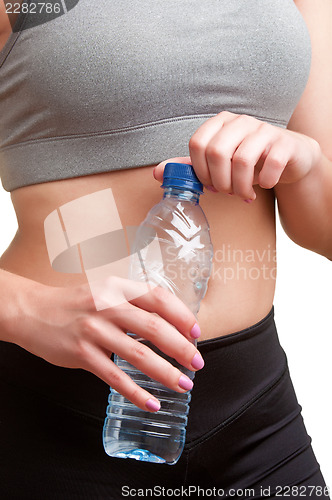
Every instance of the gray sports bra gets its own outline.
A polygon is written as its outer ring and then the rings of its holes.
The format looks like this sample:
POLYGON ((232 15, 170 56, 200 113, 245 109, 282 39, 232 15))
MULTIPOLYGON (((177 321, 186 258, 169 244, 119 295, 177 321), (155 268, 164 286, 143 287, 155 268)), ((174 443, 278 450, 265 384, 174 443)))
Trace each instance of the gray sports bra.
POLYGON ((31 184, 158 163, 167 157, 188 155, 188 141, 195 130, 208 118, 223 110, 251 115, 281 127, 286 126, 306 84, 310 66, 310 39, 303 19, 292 0, 129 0, 78 0, 72 9, 62 15, 52 15, 48 20, 35 12, 21 13, 14 31, 0 55, 0 173, 4 188, 9 191, 31 184))

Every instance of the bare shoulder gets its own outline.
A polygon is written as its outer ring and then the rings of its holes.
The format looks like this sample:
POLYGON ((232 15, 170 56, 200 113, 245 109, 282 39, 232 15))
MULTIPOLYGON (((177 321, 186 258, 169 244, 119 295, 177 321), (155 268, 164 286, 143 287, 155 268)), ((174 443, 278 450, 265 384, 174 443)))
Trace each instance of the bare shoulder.
POLYGON ((302 15, 307 26, 311 40, 312 51, 311 58, 311 69, 307 85, 303 94, 289 123, 289 128, 315 138, 319 142, 325 153, 328 157, 332 158, 332 142, 331 140, 332 132, 332 50, 332 0, 293 0, 302 15))

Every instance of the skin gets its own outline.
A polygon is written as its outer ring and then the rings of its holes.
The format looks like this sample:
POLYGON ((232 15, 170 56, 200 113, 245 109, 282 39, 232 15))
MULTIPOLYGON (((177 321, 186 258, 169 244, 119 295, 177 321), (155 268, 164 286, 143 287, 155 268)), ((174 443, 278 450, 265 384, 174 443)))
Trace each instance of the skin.
MULTIPOLYGON (((174 390, 185 392, 179 385, 181 373, 167 362, 125 334, 129 330, 148 339, 189 369, 194 369, 192 362, 198 351, 193 344, 190 333, 197 320, 202 330, 201 339, 225 335, 256 323, 268 313, 272 306, 275 286, 275 263, 270 254, 275 250, 275 226, 274 199, 276 195, 283 226, 290 237, 301 245, 332 259, 332 129, 332 67, 330 60, 332 49, 332 2, 328 0, 302 0, 296 3, 306 21, 311 34, 313 50, 312 68, 307 87, 291 119, 287 131, 250 117, 237 115, 224 111, 203 123, 190 140, 190 157, 179 160, 191 161, 198 176, 208 189, 202 198, 201 204, 210 224, 215 253, 214 271, 197 319, 178 298, 158 288, 131 301, 127 298, 131 287, 140 285, 123 279, 113 277, 106 280, 101 295, 110 289, 123 299, 122 305, 96 312, 84 274, 60 274, 51 269, 46 248, 43 224, 46 216, 62 204, 89 193, 111 186, 123 226, 138 225, 161 195, 160 184, 165 161, 158 165, 52 182, 20 188, 11 193, 19 228, 13 241, 0 260, 0 290, 6 290, 6 307, 0 309, 1 340, 13 342, 56 365, 88 370, 112 386, 139 407, 152 410, 145 405, 152 395, 139 387, 109 360, 112 351, 133 363, 141 370, 174 390), (224 257, 225 247, 245 253, 250 248, 255 260, 224 257), (255 268, 264 266, 257 279, 249 278, 255 268), (239 263, 242 271, 234 278, 239 263), (233 278, 227 280, 225 266, 230 274, 233 278)), ((10 33, 10 25, 2 9, 0 13, 0 43, 4 43, 10 33)))

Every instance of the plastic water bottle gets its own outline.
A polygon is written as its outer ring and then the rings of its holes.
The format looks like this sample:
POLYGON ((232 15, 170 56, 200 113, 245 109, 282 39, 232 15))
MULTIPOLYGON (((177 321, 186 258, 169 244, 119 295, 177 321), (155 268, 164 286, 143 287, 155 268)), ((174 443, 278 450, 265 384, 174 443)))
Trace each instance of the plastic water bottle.
MULTIPOLYGON (((206 291, 211 269, 213 252, 207 220, 199 204, 199 198, 203 191, 203 187, 196 176, 191 164, 169 163, 165 167, 162 187, 165 191, 162 200, 152 208, 138 229, 131 255, 130 278, 167 288, 181 299, 196 316, 206 291)), ((103 442, 106 453, 112 457, 127 458, 156 463, 175 464, 181 455, 184 446, 187 420, 191 396, 190 392, 180 393, 167 388, 149 377, 124 360, 115 355, 113 361, 139 385, 147 390, 161 402, 161 408, 156 414, 141 410, 112 388, 110 393, 103 433, 103 442)), ((182 366, 159 350, 150 342, 133 334, 128 333, 165 358, 193 380, 194 373, 182 366)))

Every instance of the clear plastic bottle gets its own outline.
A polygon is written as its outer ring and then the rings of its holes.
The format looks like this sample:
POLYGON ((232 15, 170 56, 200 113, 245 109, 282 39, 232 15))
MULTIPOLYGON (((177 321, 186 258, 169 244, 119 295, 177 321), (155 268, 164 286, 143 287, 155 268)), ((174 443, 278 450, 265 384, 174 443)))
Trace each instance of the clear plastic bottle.
MULTIPOLYGON (((211 269, 213 252, 208 223, 199 203, 199 197, 204 188, 196 176, 191 165, 175 163, 168 163, 165 168, 163 185, 164 193, 162 200, 150 210, 146 218, 137 230, 131 261, 130 278, 165 287, 180 298, 196 316, 206 291, 211 269)), ((161 402, 161 408, 156 414, 141 410, 112 388, 110 393, 103 433, 103 442, 106 453, 110 456, 159 463, 175 464, 181 455, 184 446, 189 406, 191 396, 190 392, 178 393, 153 380, 126 361, 115 355, 114 362, 139 385, 145 388, 161 402)), ((165 358, 193 380, 194 373, 180 365, 173 359, 168 357, 148 341, 128 333, 165 358)))

